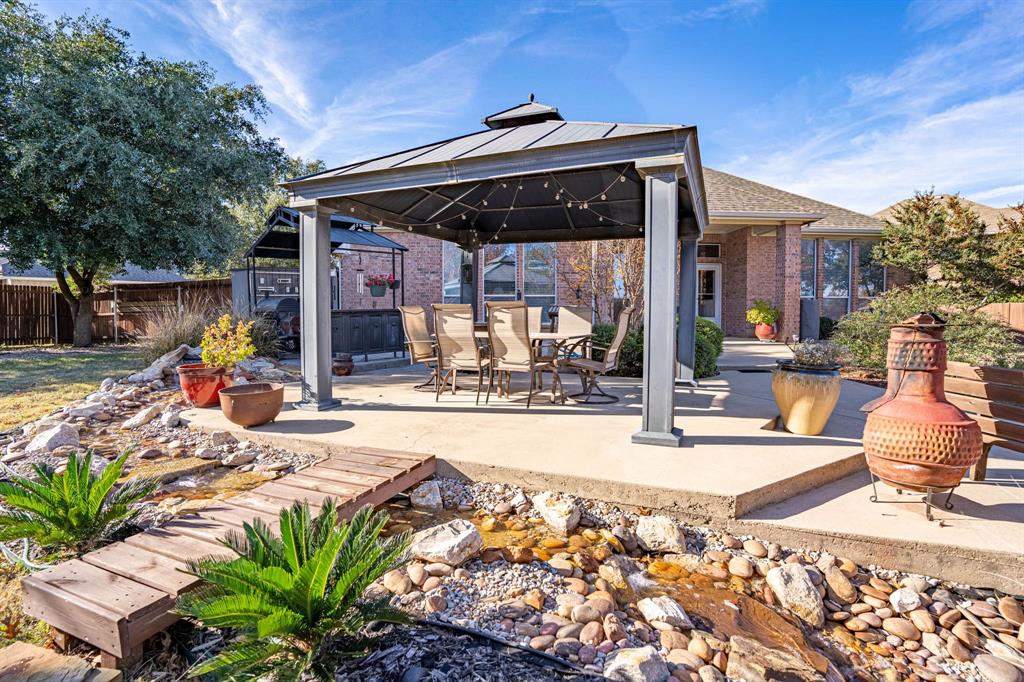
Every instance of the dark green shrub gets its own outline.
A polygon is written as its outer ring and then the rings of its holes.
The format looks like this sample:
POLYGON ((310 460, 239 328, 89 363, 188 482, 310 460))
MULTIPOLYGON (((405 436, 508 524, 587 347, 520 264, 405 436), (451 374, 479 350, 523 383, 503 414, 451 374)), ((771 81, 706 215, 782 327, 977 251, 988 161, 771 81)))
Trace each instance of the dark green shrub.
POLYGON ((823 340, 831 339, 838 321, 828 317, 821 317, 819 321, 819 338, 823 340))
MULTIPOLYGON (((710 320, 698 317, 697 322, 695 352, 695 377, 702 378, 717 375, 717 360, 723 350, 724 332, 710 320)), ((618 371, 613 374, 618 376, 641 377, 643 372, 643 329, 628 331, 621 348, 618 371)), ((609 324, 598 324, 593 327, 594 341, 600 345, 608 345, 614 336, 616 326, 609 324)))
POLYGON ((280 537, 259 520, 244 525, 244 534, 231 533, 223 543, 238 555, 234 560, 208 559, 188 562, 189 572, 204 580, 204 586, 179 598, 178 611, 211 627, 236 629, 238 636, 212 658, 197 663, 188 673, 193 677, 210 674, 219 679, 243 680, 295 680, 312 678, 334 681, 334 659, 364 651, 368 642, 361 632, 372 621, 409 622, 403 613, 389 606, 387 597, 363 601, 362 594, 371 583, 402 562, 410 540, 409 531, 383 540, 379 536, 389 517, 368 505, 357 511, 349 522, 339 521, 334 501, 327 497, 317 517, 311 518, 308 502, 280 510, 280 537))
POLYGON ((1019 335, 1001 321, 977 310, 977 302, 954 289, 935 284, 927 283, 894 288, 876 297, 866 309, 851 313, 840 320, 831 339, 849 349, 850 364, 881 374, 885 372, 887 342, 890 326, 920 312, 935 312, 946 319, 945 339, 948 343, 948 359, 982 365, 1024 366, 1024 346, 1019 335))
POLYGON ((717 359, 720 353, 716 351, 714 342, 710 337, 697 335, 695 345, 695 363, 694 372, 695 378, 707 378, 718 374, 717 359))

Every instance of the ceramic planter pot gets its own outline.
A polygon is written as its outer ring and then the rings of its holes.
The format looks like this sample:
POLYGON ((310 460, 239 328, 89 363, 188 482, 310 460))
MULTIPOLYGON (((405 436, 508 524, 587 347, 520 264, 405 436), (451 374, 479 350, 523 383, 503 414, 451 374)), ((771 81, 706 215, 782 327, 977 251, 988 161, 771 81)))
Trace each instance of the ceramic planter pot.
POLYGON ((354 367, 354 362, 350 353, 338 353, 332 363, 332 371, 335 376, 347 376, 352 374, 354 367))
POLYGON ((830 367, 813 367, 797 365, 789 361, 778 361, 772 380, 772 391, 785 427, 791 433, 803 435, 818 435, 822 433, 837 403, 841 388, 841 379, 838 365, 830 367))
POLYGON ((177 370, 183 394, 188 402, 195 407, 208 407, 218 404, 218 395, 221 390, 232 385, 233 380, 230 368, 222 367, 213 367, 202 363, 180 365, 177 370))
POLYGON ((775 326, 773 325, 759 323, 755 325, 755 336, 762 342, 770 341, 774 339, 776 332, 775 326))
POLYGON ((223 389, 219 393, 220 404, 225 417, 232 422, 246 428, 261 425, 273 421, 279 414, 283 405, 283 384, 278 383, 259 382, 255 383, 242 384, 223 389))
POLYGON ((371 297, 380 297, 384 296, 386 292, 388 287, 385 285, 370 285, 369 289, 371 297))

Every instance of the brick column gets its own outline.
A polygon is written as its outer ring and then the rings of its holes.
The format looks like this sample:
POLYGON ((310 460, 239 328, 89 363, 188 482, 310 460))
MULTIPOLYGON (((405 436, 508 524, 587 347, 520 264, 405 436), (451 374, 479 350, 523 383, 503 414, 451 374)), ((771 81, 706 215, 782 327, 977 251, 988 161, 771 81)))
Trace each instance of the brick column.
POLYGON ((800 225, 788 225, 777 227, 775 251, 776 260, 775 275, 775 291, 774 302, 781 312, 781 316, 777 326, 777 338, 784 341, 799 333, 800 327, 800 261, 801 229, 800 225))

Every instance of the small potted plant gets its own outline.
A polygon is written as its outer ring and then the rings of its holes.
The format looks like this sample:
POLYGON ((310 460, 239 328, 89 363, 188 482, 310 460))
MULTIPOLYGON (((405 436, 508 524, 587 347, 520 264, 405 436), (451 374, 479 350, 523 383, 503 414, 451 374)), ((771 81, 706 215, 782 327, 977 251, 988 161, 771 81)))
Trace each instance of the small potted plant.
POLYGON ((769 301, 762 299, 755 299, 753 306, 746 311, 746 320, 755 325, 755 334, 758 339, 763 342, 772 341, 776 333, 775 325, 780 316, 780 312, 778 308, 773 307, 769 301))
POLYGON ((840 367, 845 348, 830 341, 808 340, 792 346, 793 359, 778 360, 772 379, 772 391, 785 428, 792 433, 803 435, 818 435, 823 431, 840 395, 841 384, 840 367))
POLYGON ((235 364, 252 356, 256 352, 250 336, 254 321, 233 323, 231 314, 226 313, 205 329, 201 344, 202 351, 201 355, 202 363, 181 365, 178 370, 182 390, 187 400, 196 407, 206 407, 218 404, 220 390, 232 385, 232 374, 235 364))
POLYGON ((397 289, 399 281, 395 279, 394 274, 379 274, 377 275, 370 275, 366 277, 365 284, 369 287, 371 296, 376 297, 383 297, 388 289, 397 289))

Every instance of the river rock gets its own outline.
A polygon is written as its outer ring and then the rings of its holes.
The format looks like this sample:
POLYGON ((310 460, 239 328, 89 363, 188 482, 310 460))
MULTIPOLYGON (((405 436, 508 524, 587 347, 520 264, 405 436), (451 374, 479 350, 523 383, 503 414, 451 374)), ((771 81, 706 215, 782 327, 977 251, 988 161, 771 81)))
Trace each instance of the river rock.
POLYGON ((643 647, 620 649, 610 655, 606 661, 603 673, 606 678, 620 682, 665 682, 670 676, 667 665, 652 645, 643 647))
POLYGON ((825 580, 836 600, 842 604, 849 605, 858 601, 859 595, 857 588, 853 586, 848 578, 839 567, 833 565, 827 567, 824 571, 825 580))
POLYGON ((406 573, 400 569, 396 569, 385 573, 382 579, 382 583, 386 589, 395 594, 400 596, 409 592, 412 586, 412 581, 406 573))
POLYGON ((180 422, 180 410, 165 409, 161 415, 160 420, 162 426, 169 428, 173 428, 179 426, 180 422))
POLYGON ((477 529, 470 521, 463 519, 456 519, 451 521, 419 532, 413 535, 409 551, 411 556, 426 562, 441 562, 453 566, 460 564, 480 551, 483 545, 483 540, 477 529))
POLYGON ((122 380, 127 383, 146 383, 160 379, 163 377, 165 371, 176 365, 191 350, 187 344, 183 344, 175 349, 165 354, 153 362, 151 365, 141 372, 132 374, 122 380))
POLYGON ((219 460, 223 457, 224 453, 216 448, 210 447, 199 447, 194 453, 195 456, 202 459, 215 460, 219 460))
POLYGON ((697 672, 701 682, 721 682, 725 679, 722 672, 719 669, 712 665, 704 665, 699 668, 697 672))
POLYGON ((743 578, 751 578, 754 572, 754 566, 749 560, 741 556, 734 556, 728 563, 728 571, 733 575, 743 578))
POLYGON ((67 424, 60 423, 40 432, 34 436, 25 449, 25 454, 46 453, 51 452, 59 447, 70 446, 75 447, 79 446, 79 433, 77 427, 67 424))
POLYGON ((661 630, 659 634, 661 644, 666 650, 670 651, 674 649, 685 649, 689 646, 690 638, 686 635, 674 630, 661 630))
POLYGON ((221 460, 224 465, 234 467, 246 465, 254 461, 257 456, 251 451, 239 451, 237 452, 229 453, 221 460))
POLYGON ((910 588, 904 587, 892 592, 888 597, 889 601, 896 613, 903 614, 918 609, 921 605, 921 600, 919 594, 910 588))
POLYGON ((598 610, 588 603, 582 603, 573 607, 571 611, 571 620, 576 623, 588 624, 601 621, 601 615, 598 610))
POLYGON ((567 496, 548 491, 532 496, 532 503, 534 507, 541 515, 546 524, 560 534, 568 534, 578 526, 581 516, 581 510, 577 502, 567 496))
POLYGON ((613 613, 605 616, 603 625, 606 639, 612 642, 623 640, 627 637, 627 631, 621 619, 613 613))
POLYGON ((805 568, 798 564, 787 564, 771 569, 768 573, 766 581, 781 604, 803 620, 814 627, 821 628, 825 621, 824 605, 821 596, 810 579, 805 568))
POLYGON ((234 435, 227 431, 213 431, 209 436, 211 444, 215 447, 221 447, 227 445, 235 446, 238 442, 234 435))
POLYGON ((767 557, 768 552, 766 547, 759 541, 754 539, 751 539, 744 541, 743 546, 744 551, 757 558, 763 558, 767 557))
POLYGON ((1021 675, 1018 669, 1008 662, 987 653, 985 654, 980 654, 974 659, 974 663, 977 667, 983 678, 988 682, 1020 682, 1021 675))
POLYGON ((803 680, 807 682, 818 682, 823 679, 819 673, 796 655, 789 652, 766 647, 752 639, 740 636, 733 636, 730 640, 730 650, 725 673, 728 678, 748 682, 767 682, 771 680, 803 680))
POLYGON ((885 619, 882 623, 882 629, 886 632, 896 636, 904 640, 916 641, 920 639, 921 633, 913 623, 908 620, 893 617, 885 619))
POLYGON ((160 405, 151 405, 141 410, 129 419, 123 423, 121 428, 127 430, 137 428, 146 424, 158 417, 162 409, 160 405))
POLYGON ((579 638, 582 644, 595 647, 601 643, 604 639, 603 625, 598 619, 587 623, 579 633, 579 638))
POLYGON ((418 508, 437 510, 443 508, 443 503, 439 483, 435 480, 429 480, 423 482, 411 491, 409 495, 412 506, 418 508))
POLYGON ((687 551, 684 529, 672 519, 666 516, 641 516, 637 522, 636 534, 639 538, 641 546, 648 552, 662 552, 683 553, 687 551))
POLYGON ((67 408, 66 413, 72 417, 78 417, 89 418, 94 417, 107 408, 103 403, 91 402, 87 402, 76 406, 67 408))
POLYGON ((669 596, 664 595, 651 598, 644 598, 637 602, 637 607, 646 620, 650 623, 663 623, 685 629, 692 629, 693 625, 687 614, 679 604, 669 596))

